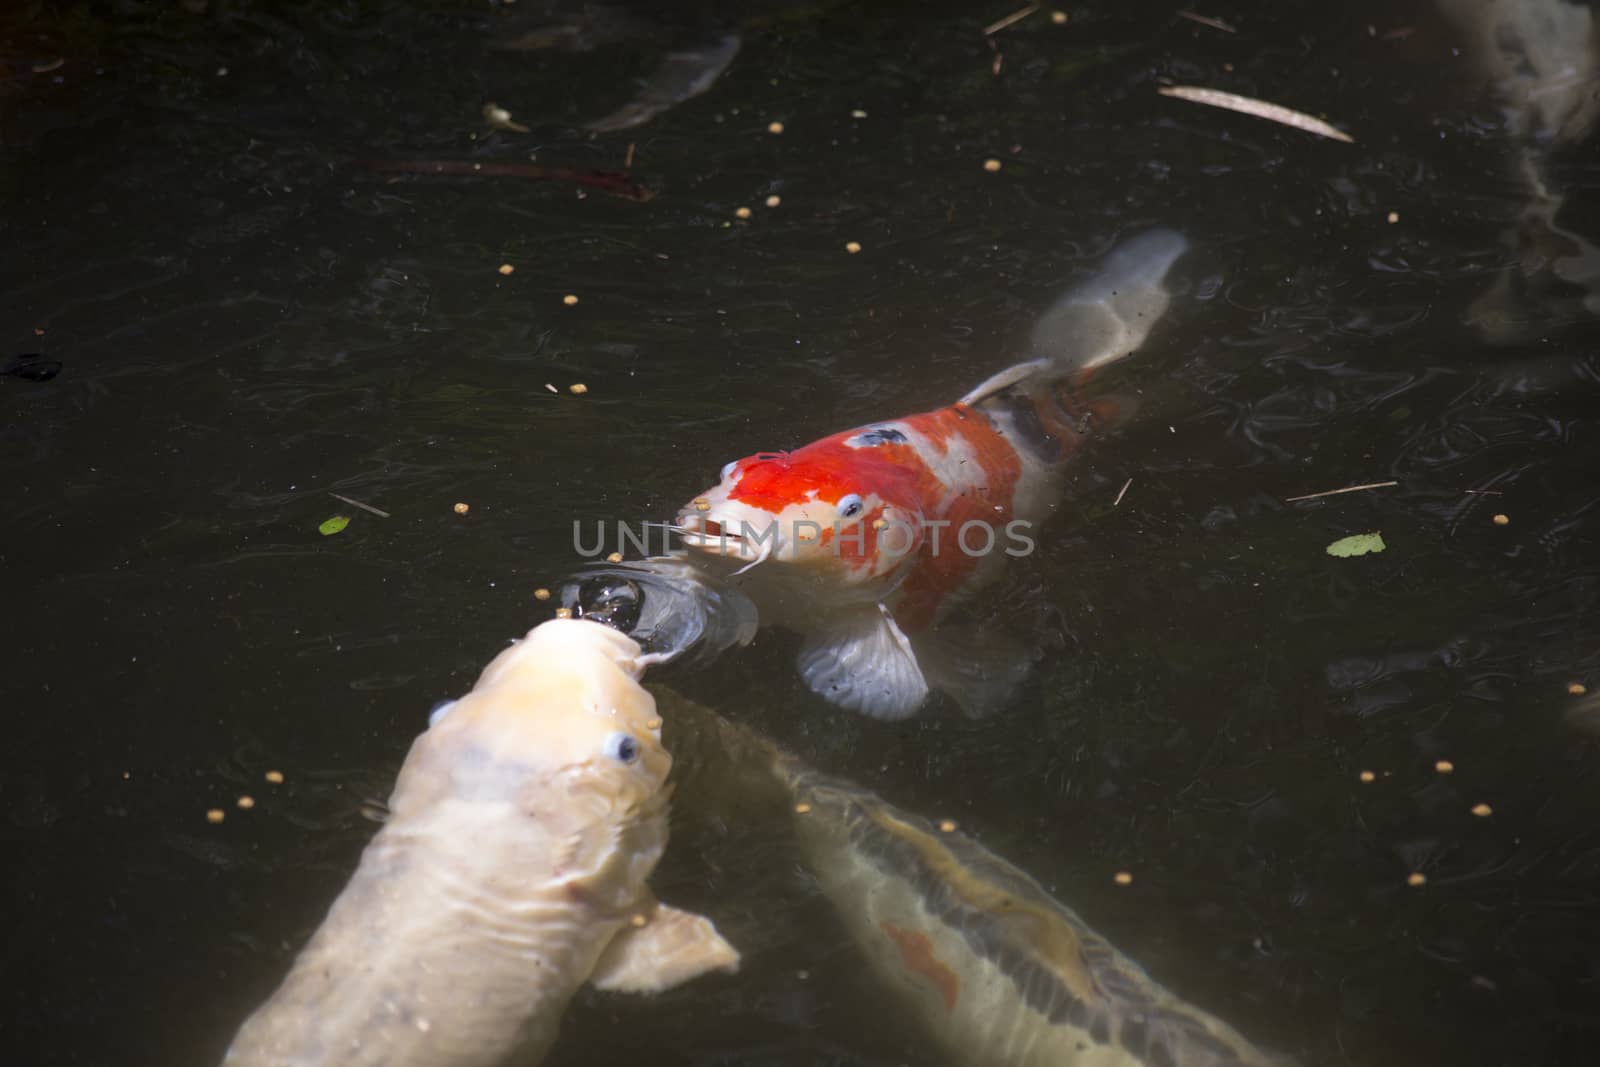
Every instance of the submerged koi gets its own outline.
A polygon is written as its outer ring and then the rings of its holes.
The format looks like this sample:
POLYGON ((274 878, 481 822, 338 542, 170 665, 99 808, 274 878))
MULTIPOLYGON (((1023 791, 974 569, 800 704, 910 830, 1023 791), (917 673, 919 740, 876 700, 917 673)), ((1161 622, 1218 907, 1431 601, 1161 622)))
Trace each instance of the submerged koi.
POLYGON ((833 703, 877 718, 898 719, 914 714, 934 687, 947 692, 971 715, 1002 702, 1032 662, 1018 654, 974 653, 976 636, 946 634, 935 650, 936 629, 954 605, 997 577, 1007 560, 1032 550, 1031 530, 1058 505, 1064 464, 1085 437, 1094 412, 1074 398, 1070 387, 1091 370, 1127 356, 1140 346, 1170 301, 1163 278, 1187 245, 1181 234, 1155 229, 1112 251, 1097 277, 1065 294, 1033 330, 1033 359, 999 372, 949 407, 836 433, 791 452, 763 452, 726 464, 719 483, 683 507, 676 520, 685 544, 700 554, 742 564, 743 591, 755 601, 763 622, 800 631, 804 641, 797 666, 807 686, 833 703))

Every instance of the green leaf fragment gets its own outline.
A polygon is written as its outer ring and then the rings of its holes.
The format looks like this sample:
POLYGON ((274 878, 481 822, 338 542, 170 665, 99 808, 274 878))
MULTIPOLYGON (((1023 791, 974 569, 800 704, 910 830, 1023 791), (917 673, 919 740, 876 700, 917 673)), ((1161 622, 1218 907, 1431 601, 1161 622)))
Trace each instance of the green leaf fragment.
POLYGON ((335 515, 322 522, 318 528, 320 533, 325 536, 331 536, 344 530, 349 524, 351 520, 349 516, 335 515))
POLYGON ((1328 545, 1325 551, 1331 556, 1344 558, 1385 551, 1386 546, 1379 531, 1369 533, 1353 535, 1342 538, 1328 545))

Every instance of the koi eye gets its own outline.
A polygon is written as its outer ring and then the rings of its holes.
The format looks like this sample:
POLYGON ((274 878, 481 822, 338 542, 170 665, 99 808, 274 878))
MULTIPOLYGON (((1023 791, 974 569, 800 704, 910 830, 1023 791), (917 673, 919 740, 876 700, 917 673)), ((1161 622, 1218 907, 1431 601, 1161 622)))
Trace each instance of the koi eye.
POLYGON ((620 732, 616 732, 609 735, 604 742, 604 750, 606 755, 622 764, 631 764, 639 758, 640 748, 638 741, 630 735, 620 732))
POLYGON ((739 461, 731 461, 722 467, 720 474, 720 480, 726 480, 729 476, 737 467, 739 461))
POLYGON ((451 712, 458 701, 452 699, 437 702, 430 711, 428 721, 430 727, 435 726, 451 712))
POLYGON ((853 518, 861 514, 864 509, 864 500, 859 494, 851 493, 843 496, 836 502, 836 509, 840 517, 846 519, 853 518))

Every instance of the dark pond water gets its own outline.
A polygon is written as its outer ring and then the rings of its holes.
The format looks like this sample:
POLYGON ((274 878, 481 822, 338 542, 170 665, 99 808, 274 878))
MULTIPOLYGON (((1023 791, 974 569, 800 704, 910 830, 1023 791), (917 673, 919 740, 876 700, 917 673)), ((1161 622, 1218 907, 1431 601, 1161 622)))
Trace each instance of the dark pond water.
MULTIPOLYGON (((1036 877, 1173 989, 1307 1065, 1590 1065, 1600 1036, 1600 756, 1572 682, 1599 689, 1600 330, 1570 277, 1579 251, 1538 218, 1600 241, 1600 168, 1571 115, 1507 114, 1474 47, 1485 35, 1422 4, 1213 4, 1232 34, 1177 17, 1170 3, 1074 4, 984 36, 1016 3, 657 5, 637 34, 589 53, 489 49, 540 20, 536 4, 214 2, 200 14, 179 3, 18 5, 0 47, 0 364, 0 443, 6 747, 0 770, 9 888, 1 1035, 8 1063, 209 1064, 283 973, 374 832, 362 804, 382 796, 432 702, 464 688, 499 646, 550 612, 530 595, 573 567, 572 520, 664 518, 730 459, 950 401, 1011 359, 1037 313, 1124 233, 1158 223, 1182 229, 1197 249, 1171 313, 1121 381, 1146 395, 1144 417, 1077 465, 1062 513, 984 609, 1036 634, 1051 653, 1006 711, 974 723, 939 707, 898 726, 831 710, 800 688, 781 633, 707 668, 662 679, 913 811, 951 818, 1036 877), (733 27, 744 49, 713 89, 635 129, 592 136, 578 126, 619 106, 665 49, 702 44, 733 27), (618 169, 630 150, 647 204, 519 178, 384 178, 355 159, 488 159, 618 169), (1323 114, 1356 134, 1351 145, 1157 95, 1163 81, 1214 86, 1323 114), (1335 560, 1326 544, 1376 529, 1383 554, 1335 560), (493 100, 533 132, 491 132, 479 112, 493 100), (1384 480, 1397 486, 1295 503, 1287 497, 1384 480)), ((828 908, 759 836, 685 825, 657 883, 666 899, 710 913, 746 954, 746 969, 648 1002, 581 996, 552 1064, 883 1064, 936 1062, 934 1053, 865 976, 828 908)))

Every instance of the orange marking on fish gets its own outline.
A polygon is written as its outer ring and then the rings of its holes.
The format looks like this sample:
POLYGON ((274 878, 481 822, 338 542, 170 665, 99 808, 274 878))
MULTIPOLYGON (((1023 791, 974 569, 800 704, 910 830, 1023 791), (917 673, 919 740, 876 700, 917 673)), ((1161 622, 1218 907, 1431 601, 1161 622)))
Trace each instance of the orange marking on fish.
POLYGON ((910 970, 930 980, 942 996, 947 1013, 954 1011, 959 993, 960 981, 957 973, 935 955, 931 940, 926 933, 901 928, 887 921, 878 924, 899 949, 905 966, 910 970))

